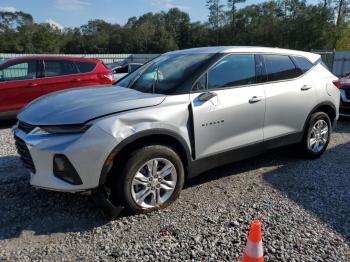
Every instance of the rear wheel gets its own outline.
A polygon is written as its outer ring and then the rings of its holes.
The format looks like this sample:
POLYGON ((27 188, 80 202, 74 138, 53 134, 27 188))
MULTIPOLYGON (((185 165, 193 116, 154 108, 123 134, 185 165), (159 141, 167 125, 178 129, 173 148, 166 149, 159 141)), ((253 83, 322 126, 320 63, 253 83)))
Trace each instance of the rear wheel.
POLYGON ((184 170, 182 162, 180 158, 175 151, 168 147, 160 145, 152 145, 137 150, 131 154, 116 182, 115 189, 117 190, 116 194, 122 201, 125 207, 132 213, 145 213, 167 207, 176 200, 179 195, 184 183, 184 170))
POLYGON ((315 112, 311 117, 304 135, 302 146, 305 153, 308 158, 317 158, 321 156, 325 151, 328 145, 330 140, 331 130, 332 129, 331 122, 327 114, 323 112, 315 112))

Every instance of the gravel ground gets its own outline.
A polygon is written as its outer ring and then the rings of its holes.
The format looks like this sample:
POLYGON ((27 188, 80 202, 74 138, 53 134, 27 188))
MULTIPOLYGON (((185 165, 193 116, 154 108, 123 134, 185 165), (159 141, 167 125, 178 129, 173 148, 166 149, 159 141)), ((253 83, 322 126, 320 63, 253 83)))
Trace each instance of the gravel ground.
POLYGON ((51 261, 64 260, 163 261, 236 261, 240 259, 246 240, 249 223, 255 218, 261 218, 263 222, 263 238, 265 261, 350 261, 350 175, 350 121, 344 120, 339 123, 328 150, 322 158, 312 161, 302 160, 288 148, 268 153, 258 157, 214 170, 189 181, 179 200, 168 209, 146 215, 122 217, 111 222, 99 208, 94 205, 89 197, 38 190, 29 186, 28 174, 21 164, 15 151, 10 130, 4 126, 0 132, 0 261, 13 261, 42 260, 51 261))

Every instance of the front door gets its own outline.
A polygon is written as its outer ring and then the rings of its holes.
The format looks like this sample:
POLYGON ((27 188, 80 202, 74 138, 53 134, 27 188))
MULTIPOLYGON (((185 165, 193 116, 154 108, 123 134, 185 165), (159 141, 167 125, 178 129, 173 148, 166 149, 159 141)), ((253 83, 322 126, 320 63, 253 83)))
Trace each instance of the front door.
POLYGON ((41 87, 39 83, 38 75, 39 63, 37 60, 30 60, 28 61, 18 62, 0 70, 0 112, 16 112, 18 111, 27 104, 41 95, 41 87))
POLYGON ((265 97, 263 85, 257 84, 255 56, 252 54, 230 54, 220 60, 198 81, 190 95, 193 113, 195 144, 196 159, 251 145, 260 144, 263 140, 263 129, 265 110, 265 97))

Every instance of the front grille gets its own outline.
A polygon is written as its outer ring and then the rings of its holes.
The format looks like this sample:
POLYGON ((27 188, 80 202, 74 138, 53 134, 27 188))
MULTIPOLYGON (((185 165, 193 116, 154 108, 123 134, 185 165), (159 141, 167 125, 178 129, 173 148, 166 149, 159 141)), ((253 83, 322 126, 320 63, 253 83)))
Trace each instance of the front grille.
POLYGON ((19 129, 25 132, 26 133, 28 133, 32 131, 32 130, 36 127, 32 125, 21 121, 19 121, 18 125, 18 129, 19 129))
POLYGON ((37 172, 36 171, 33 161, 27 146, 24 141, 15 135, 15 143, 16 147, 21 159, 24 163, 25 166, 33 173, 37 172))

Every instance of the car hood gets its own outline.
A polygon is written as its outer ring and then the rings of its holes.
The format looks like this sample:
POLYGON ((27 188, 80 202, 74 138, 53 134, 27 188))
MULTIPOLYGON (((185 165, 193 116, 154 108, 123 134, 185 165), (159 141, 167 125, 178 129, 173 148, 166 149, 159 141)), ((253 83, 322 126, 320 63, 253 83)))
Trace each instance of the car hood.
POLYGON ((19 120, 30 124, 39 126, 52 125, 58 125, 81 124, 95 118, 114 113, 147 107, 155 106, 161 104, 165 97, 164 95, 144 93, 132 89, 116 86, 110 86, 106 87, 92 87, 69 90, 53 93, 42 97, 34 101, 24 108, 18 115, 19 120))

